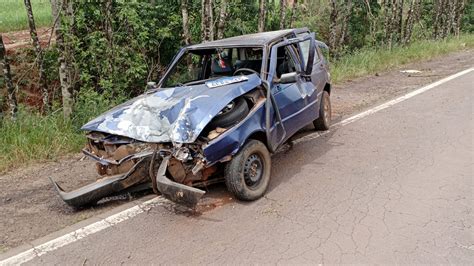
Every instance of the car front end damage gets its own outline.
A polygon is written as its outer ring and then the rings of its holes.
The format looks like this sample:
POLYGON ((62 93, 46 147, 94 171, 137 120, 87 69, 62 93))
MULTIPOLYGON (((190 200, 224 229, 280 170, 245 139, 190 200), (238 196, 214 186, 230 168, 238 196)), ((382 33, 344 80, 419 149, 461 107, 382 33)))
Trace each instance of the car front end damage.
MULTIPOLYGON (((173 201, 189 207, 194 207, 205 193, 202 189, 211 184, 222 181, 223 163, 229 161, 249 135, 256 132, 263 132, 263 120, 265 100, 263 89, 259 78, 254 75, 240 81, 223 85, 219 89, 220 104, 209 104, 214 99, 207 90, 200 90, 198 96, 178 99, 179 90, 164 92, 169 99, 165 102, 160 95, 160 105, 151 99, 164 91, 158 91, 145 98, 141 97, 112 110, 82 127, 88 131, 86 147, 81 151, 96 163, 97 172, 100 176, 96 182, 69 192, 64 191, 55 181, 51 180, 61 198, 70 206, 77 207, 93 204, 105 197, 126 192, 152 188, 155 193, 160 194, 173 201), (250 110, 243 118, 227 128, 216 126, 209 122, 237 98, 243 99, 250 110), (146 118, 152 116, 146 112, 156 114, 156 119, 167 120, 168 127, 166 132, 143 130, 144 123, 153 123, 146 118), (174 117, 172 115, 174 106, 179 106, 178 116, 174 117), (175 105, 169 105, 169 101, 174 101, 175 105), (195 115, 201 111, 200 117, 195 115), (197 126, 201 129, 193 131, 197 126), (103 130, 105 125, 109 130, 103 130), (156 142, 152 140, 164 140, 156 142)), ((199 90, 198 86, 188 90, 199 90)))

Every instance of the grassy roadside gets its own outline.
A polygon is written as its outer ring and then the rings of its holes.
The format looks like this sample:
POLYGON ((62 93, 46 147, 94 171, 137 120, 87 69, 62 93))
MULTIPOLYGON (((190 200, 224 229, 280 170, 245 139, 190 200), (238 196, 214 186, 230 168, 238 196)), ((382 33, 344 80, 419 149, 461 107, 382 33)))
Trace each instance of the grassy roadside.
POLYGON ((0 120, 0 173, 10 168, 36 161, 45 161, 58 158, 61 155, 79 151, 83 144, 83 135, 75 128, 71 122, 63 119, 61 111, 56 114, 44 116, 21 109, 15 122, 6 119, 0 120))
POLYGON ((349 79, 370 75, 379 72, 395 68, 404 64, 425 60, 466 48, 474 49, 474 33, 467 35, 462 35, 459 39, 455 38, 437 41, 427 40, 417 41, 406 47, 396 47, 391 50, 381 48, 377 49, 371 48, 363 49, 349 55, 344 56, 331 66, 331 75, 333 83, 339 83, 349 79))
MULTIPOLYGON (((19 30, 23 30, 28 28, 27 16, 26 11, 23 0, 0 0, 0 32, 6 32, 19 30)), ((38 27, 48 26, 52 24, 51 5, 49 0, 31 0, 32 7, 36 25, 38 27)))
MULTIPOLYGON (((83 134, 78 130, 78 126, 89 117, 93 117, 108 107, 98 105, 93 101, 88 101, 80 107, 82 111, 77 111, 78 116, 73 123, 63 119, 60 110, 48 116, 41 116, 21 109, 18 119, 14 122, 7 120, 0 120, 0 173, 19 165, 23 165, 33 162, 55 160, 68 153, 78 152, 84 143, 83 134)), ((444 41, 417 41, 407 47, 397 47, 391 50, 373 49, 365 49, 343 57, 331 67, 332 78, 334 83, 338 83, 355 78, 394 68, 404 64, 432 58, 445 54, 467 48, 474 48, 474 35, 465 35, 458 39, 451 39, 444 41)), ((97 94, 94 98, 101 98, 97 94)))

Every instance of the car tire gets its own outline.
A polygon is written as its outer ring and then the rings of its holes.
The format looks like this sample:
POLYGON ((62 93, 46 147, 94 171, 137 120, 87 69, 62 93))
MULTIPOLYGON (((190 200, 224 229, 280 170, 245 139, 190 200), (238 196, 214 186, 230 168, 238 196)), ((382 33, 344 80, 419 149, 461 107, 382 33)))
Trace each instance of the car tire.
POLYGON ((239 97, 228 104, 226 108, 225 108, 217 115, 211 121, 208 126, 208 128, 212 129, 217 127, 226 128, 234 125, 240 121, 248 115, 249 111, 249 107, 246 101, 243 97, 239 97))
POLYGON ((225 167, 225 183, 228 189, 237 199, 245 201, 252 201, 262 197, 265 193, 269 185, 271 170, 271 159, 267 147, 261 142, 257 140, 249 140, 225 167))
POLYGON ((319 110, 319 116, 315 121, 314 119, 313 124, 316 130, 322 130, 324 131, 329 129, 331 121, 331 105, 329 93, 327 91, 323 91, 323 94, 321 98, 321 102, 319 110))

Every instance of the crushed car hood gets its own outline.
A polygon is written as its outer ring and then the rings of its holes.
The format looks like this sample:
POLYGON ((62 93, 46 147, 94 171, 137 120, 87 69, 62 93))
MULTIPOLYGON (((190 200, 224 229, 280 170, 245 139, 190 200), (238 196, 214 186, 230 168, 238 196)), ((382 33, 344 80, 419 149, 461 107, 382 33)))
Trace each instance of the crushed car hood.
POLYGON ((84 125, 81 130, 96 131, 123 136, 146 142, 165 142, 190 143, 195 141, 205 126, 230 102, 237 97, 246 93, 261 84, 261 79, 255 74, 246 76, 234 77, 225 77, 202 84, 170 88, 164 88, 148 92, 119 105, 84 125))

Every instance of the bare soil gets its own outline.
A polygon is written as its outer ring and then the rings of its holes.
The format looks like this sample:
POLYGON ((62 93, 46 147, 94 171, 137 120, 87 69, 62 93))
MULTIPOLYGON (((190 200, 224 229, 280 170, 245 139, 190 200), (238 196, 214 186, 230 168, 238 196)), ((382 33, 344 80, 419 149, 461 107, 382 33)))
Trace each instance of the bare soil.
MULTIPOLYGON (((127 195, 107 200, 93 207, 77 210, 69 207, 61 201, 48 180, 49 175, 58 182, 66 191, 96 180, 95 164, 79 154, 73 154, 58 161, 40 163, 20 168, 0 176, 0 240, 0 253, 43 236, 80 221, 104 212, 123 203, 134 199, 134 195, 127 195)), ((474 50, 465 50, 430 60, 406 65, 397 69, 345 82, 333 87, 332 96, 333 119, 337 120, 383 102, 434 81, 472 66, 474 59, 474 50), (423 72, 415 74, 406 74, 399 72, 406 69, 415 69, 423 72)), ((226 203, 232 200, 227 193, 222 193, 223 186, 216 186, 217 192, 204 200, 202 211, 208 210, 226 203)))
MULTIPOLYGON (((29 30, 21 30, 23 31, 8 32, 3 34, 3 40, 7 51, 13 49, 24 47, 31 44, 31 36, 29 30)), ((50 43, 50 38, 53 42, 55 39, 54 34, 51 38, 51 34, 52 28, 50 27, 44 27, 42 28, 38 28, 37 31, 38 37, 41 45, 44 46, 50 43)))

